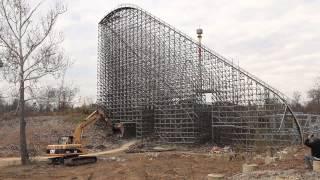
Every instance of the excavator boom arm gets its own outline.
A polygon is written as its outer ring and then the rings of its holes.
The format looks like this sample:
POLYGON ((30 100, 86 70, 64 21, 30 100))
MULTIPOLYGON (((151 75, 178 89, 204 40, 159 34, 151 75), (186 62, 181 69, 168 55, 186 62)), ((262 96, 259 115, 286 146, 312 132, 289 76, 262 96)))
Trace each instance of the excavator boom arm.
POLYGON ((98 119, 103 118, 105 120, 106 117, 103 111, 101 110, 96 110, 87 117, 86 118, 85 120, 78 125, 74 131, 73 135, 74 141, 73 139, 74 144, 81 144, 81 139, 82 133, 84 128, 93 123, 97 121, 98 119))

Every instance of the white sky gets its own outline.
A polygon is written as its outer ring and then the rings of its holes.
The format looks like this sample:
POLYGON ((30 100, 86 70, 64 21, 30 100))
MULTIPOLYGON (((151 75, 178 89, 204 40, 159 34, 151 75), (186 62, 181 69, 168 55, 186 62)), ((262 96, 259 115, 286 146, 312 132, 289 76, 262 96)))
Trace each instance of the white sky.
POLYGON ((63 32, 65 39, 63 46, 66 52, 75 62, 72 68, 68 71, 67 80, 80 88, 80 96, 96 98, 97 33, 98 22, 110 11, 122 3, 131 3, 139 6, 190 36, 196 38, 195 30, 200 26, 204 29, 203 41, 208 47, 239 64, 240 66, 290 97, 293 91, 300 91, 305 94, 313 85, 315 78, 320 75, 320 0, 243 0, 239 1, 211 0, 133 0, 126 1, 117 0, 64 0, 68 6, 68 10, 58 21, 57 28, 63 32))

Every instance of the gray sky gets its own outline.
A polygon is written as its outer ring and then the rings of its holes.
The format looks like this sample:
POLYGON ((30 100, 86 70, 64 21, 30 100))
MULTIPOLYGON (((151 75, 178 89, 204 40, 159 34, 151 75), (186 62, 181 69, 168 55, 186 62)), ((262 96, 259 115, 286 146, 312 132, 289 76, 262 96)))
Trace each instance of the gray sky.
POLYGON ((68 72, 67 80, 72 82, 80 88, 80 95, 95 99, 96 93, 97 33, 98 22, 109 12, 120 4, 125 3, 131 3, 139 6, 190 36, 196 38, 195 30, 200 26, 204 30, 203 41, 208 47, 237 63, 242 67, 290 97, 293 91, 297 90, 304 93, 311 88, 316 77, 320 75, 320 0, 243 0, 239 1, 211 0, 133 0, 126 1, 117 0, 65 0, 68 6, 68 10, 60 19, 57 25, 58 29, 64 32, 65 40, 63 44, 66 52, 75 62, 73 66, 68 72))

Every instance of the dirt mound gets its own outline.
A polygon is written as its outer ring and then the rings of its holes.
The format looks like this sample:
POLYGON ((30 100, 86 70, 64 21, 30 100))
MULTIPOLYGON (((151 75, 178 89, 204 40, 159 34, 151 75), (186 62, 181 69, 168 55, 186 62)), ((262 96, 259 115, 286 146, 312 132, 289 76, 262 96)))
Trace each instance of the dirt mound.
MULTIPOLYGON (((45 154, 46 146, 49 144, 56 144, 59 137, 64 136, 72 135, 73 131, 77 125, 81 120, 85 118, 85 115, 79 114, 70 114, 72 115, 43 116, 26 117, 27 127, 27 136, 28 148, 31 156, 37 156, 45 154)), ((95 147, 100 147, 104 146, 103 150, 111 149, 119 147, 123 142, 116 137, 112 135, 111 129, 106 126, 104 121, 97 121, 95 124, 90 126, 84 130, 83 137, 84 146, 90 146, 89 152, 101 151, 95 147)), ((1 117, 0 122, 0 138, 0 148, 0 157, 8 157, 19 156, 19 119, 15 117, 10 119, 7 115, 6 117, 1 117)))

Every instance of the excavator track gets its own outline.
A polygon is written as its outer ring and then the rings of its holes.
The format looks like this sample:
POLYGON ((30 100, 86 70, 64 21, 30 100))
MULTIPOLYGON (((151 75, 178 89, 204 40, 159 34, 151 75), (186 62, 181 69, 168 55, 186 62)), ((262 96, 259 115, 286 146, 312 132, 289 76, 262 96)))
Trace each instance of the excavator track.
POLYGON ((64 164, 67 166, 75 166, 87 164, 96 163, 97 161, 97 157, 93 156, 77 156, 79 157, 69 158, 64 160, 64 164))

